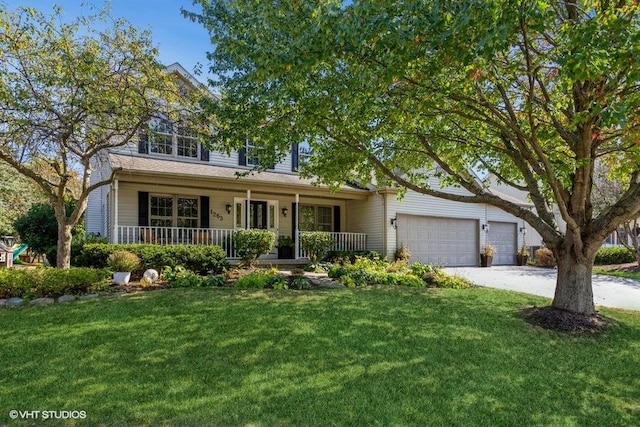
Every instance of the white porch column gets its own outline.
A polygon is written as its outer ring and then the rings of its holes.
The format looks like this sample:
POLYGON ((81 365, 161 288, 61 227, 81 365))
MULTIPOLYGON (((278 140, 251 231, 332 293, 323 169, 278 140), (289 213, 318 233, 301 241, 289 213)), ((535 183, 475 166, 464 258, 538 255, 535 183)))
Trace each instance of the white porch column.
POLYGON ((114 222, 113 237, 112 241, 116 244, 119 243, 118 228, 119 216, 118 193, 118 181, 116 178, 113 183, 113 190, 114 222))
POLYGON ((245 227, 246 229, 250 229, 250 208, 251 194, 251 190, 247 190, 246 193, 246 198, 245 219, 245 227))
POLYGON ((295 195, 295 210, 296 208, 295 217, 296 221, 294 226, 295 228, 293 231, 295 238, 295 245, 294 249, 295 253, 294 259, 299 259, 300 240, 299 231, 299 195, 297 192, 295 195))

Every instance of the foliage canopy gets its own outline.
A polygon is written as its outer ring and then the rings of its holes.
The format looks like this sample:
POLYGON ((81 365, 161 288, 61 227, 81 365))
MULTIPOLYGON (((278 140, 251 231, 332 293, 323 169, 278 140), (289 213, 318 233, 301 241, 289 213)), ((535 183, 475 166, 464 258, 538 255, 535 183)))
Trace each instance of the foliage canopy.
POLYGON ((184 13, 210 30, 213 47, 210 57, 221 101, 210 106, 220 131, 217 136, 225 147, 238 147, 248 134, 264 152, 287 153, 291 143, 308 141, 314 152, 302 171, 332 185, 353 180, 369 181, 374 173, 379 185, 395 185, 418 192, 455 201, 492 204, 527 221, 538 231, 558 261, 558 281, 553 306, 577 312, 594 314, 591 281, 592 262, 601 243, 619 224, 640 214, 640 146, 637 141, 640 121, 640 6, 636 1, 580 0, 513 1, 375 0, 344 2, 340 0, 257 2, 247 0, 201 1, 201 11, 184 13), (592 203, 593 170, 596 159, 611 164, 611 173, 624 182, 624 192, 603 211, 595 215, 592 203), (529 195, 534 211, 489 189, 471 170, 492 174, 502 184, 529 195), (465 188, 467 195, 442 190, 447 184, 465 188), (434 175, 443 184, 437 188, 428 183, 434 175))

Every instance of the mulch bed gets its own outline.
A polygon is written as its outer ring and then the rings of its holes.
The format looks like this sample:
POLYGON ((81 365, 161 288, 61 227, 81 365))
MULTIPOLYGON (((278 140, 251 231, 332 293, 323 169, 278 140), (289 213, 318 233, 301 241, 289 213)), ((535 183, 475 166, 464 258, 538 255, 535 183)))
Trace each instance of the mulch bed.
POLYGON ((563 333, 574 335, 592 335, 602 332, 608 327, 616 323, 614 320, 603 316, 599 314, 589 315, 579 314, 549 306, 545 307, 532 307, 522 310, 522 314, 525 320, 529 323, 547 329, 563 333))

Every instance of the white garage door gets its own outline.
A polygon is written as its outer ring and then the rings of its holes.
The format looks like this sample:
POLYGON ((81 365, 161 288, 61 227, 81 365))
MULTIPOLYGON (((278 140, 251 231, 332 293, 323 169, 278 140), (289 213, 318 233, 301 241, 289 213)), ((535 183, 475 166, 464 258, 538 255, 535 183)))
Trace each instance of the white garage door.
POLYGON ((489 222, 489 230, 488 241, 496 247, 496 255, 493 260, 493 265, 515 265, 515 256, 517 252, 517 223, 497 222, 489 222))
POLYGON ((459 219, 432 217, 398 214, 397 223, 398 247, 403 244, 412 252, 411 261, 444 266, 478 266, 478 221, 471 219, 459 219))

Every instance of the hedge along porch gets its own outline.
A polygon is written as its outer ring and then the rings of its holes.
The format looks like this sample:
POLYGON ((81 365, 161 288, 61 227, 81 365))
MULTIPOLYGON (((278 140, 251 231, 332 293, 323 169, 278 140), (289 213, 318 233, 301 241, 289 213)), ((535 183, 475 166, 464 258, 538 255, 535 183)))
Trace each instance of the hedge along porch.
MULTIPOLYGON (((232 170, 222 171, 232 176, 201 176, 202 170, 196 170, 198 175, 167 176, 167 172, 156 172, 161 169, 138 171, 128 169, 117 173, 116 179, 105 194, 106 204, 105 232, 112 243, 195 244, 216 244, 222 247, 231 259, 237 258, 234 252, 231 237, 234 230, 244 228, 255 228, 272 230, 277 236, 291 236, 295 243, 295 258, 304 257, 304 253, 299 246, 299 232, 315 230, 331 233, 336 241, 335 250, 367 250, 366 234, 352 233, 346 229, 348 214, 348 201, 355 202, 366 199, 369 191, 345 186, 334 194, 325 188, 313 186, 296 175, 277 174, 268 172, 237 178, 232 170)), ((139 164, 153 162, 152 166, 174 166, 176 162, 137 158, 139 164), (159 163, 174 163, 170 165, 156 165, 159 163)), ((218 169, 231 169, 205 165, 194 165, 213 173, 218 169)), ((264 258, 277 259, 276 248, 264 258)))

